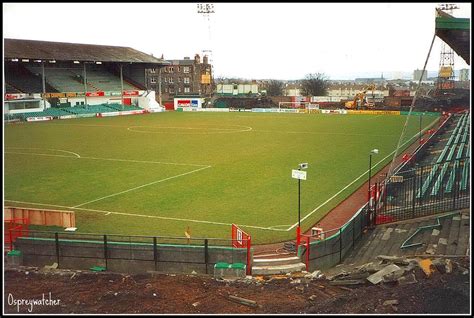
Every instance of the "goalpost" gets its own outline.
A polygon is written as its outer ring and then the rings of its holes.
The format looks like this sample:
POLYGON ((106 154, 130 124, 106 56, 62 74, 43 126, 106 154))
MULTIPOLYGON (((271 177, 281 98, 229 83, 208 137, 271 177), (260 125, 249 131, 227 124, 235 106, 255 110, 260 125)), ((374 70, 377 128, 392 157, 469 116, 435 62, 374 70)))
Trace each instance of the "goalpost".
POLYGON ((292 101, 290 102, 279 102, 278 109, 307 109, 305 110, 319 109, 319 104, 310 102, 302 101, 292 101))

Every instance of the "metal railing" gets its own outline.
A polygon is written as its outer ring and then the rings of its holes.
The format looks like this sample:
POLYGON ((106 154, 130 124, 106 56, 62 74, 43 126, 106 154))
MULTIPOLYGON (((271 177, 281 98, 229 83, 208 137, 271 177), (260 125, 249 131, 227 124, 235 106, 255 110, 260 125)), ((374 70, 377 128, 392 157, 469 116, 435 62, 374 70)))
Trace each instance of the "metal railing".
POLYGON ((233 240, 229 239, 207 238, 197 238, 162 236, 132 236, 104 234, 48 232, 44 231, 29 231, 28 237, 21 236, 16 229, 9 230, 13 236, 18 235, 14 246, 23 253, 24 257, 35 260, 45 260, 50 262, 54 260, 60 266, 70 267, 82 261, 86 264, 99 264, 108 270, 111 262, 116 261, 115 268, 126 265, 120 261, 130 261, 137 266, 141 266, 150 270, 167 272, 169 268, 197 268, 205 274, 209 274, 209 270, 215 263, 222 262, 234 263, 239 262, 247 264, 247 273, 250 273, 251 265, 251 246, 250 239, 245 248, 239 248, 233 247, 233 240))

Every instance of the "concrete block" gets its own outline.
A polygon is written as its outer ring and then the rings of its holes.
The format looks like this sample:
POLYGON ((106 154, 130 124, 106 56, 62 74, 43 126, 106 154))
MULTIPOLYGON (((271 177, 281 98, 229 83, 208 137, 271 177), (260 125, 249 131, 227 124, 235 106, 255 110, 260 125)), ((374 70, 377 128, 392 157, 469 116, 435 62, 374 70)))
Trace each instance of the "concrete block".
POLYGON ((384 233, 381 239, 382 240, 386 240, 390 239, 391 232, 393 231, 393 228, 388 228, 384 233))
POLYGON ((383 306, 392 305, 398 305, 399 303, 399 301, 395 299, 396 300, 388 300, 384 301, 383 306))
POLYGON ((367 280, 371 282, 372 284, 376 284, 380 283, 383 279, 383 277, 389 274, 398 270, 400 270, 400 267, 394 264, 389 264, 391 265, 388 265, 381 270, 375 273, 368 277, 367 276, 367 280))
POLYGON ((438 244, 447 245, 447 239, 445 238, 441 238, 438 240, 438 244))
POLYGON ((405 271, 404 269, 400 269, 393 272, 384 276, 383 278, 383 282, 387 283, 390 282, 394 282, 398 280, 403 275, 405 271))
POLYGON ((436 249, 437 245, 435 244, 431 244, 433 245, 429 245, 428 249, 424 252, 427 254, 431 254, 432 255, 436 253, 436 249))
POLYGON ((438 236, 440 232, 439 230, 435 229, 434 228, 431 235, 434 236, 438 236))

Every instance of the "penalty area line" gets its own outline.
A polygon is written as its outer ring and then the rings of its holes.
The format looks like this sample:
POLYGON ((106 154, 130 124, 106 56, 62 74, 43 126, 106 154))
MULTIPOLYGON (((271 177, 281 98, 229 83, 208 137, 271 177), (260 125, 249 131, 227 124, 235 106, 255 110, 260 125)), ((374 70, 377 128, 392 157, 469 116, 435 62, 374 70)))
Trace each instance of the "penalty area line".
MULTIPOLYGON (((174 221, 181 221, 197 223, 201 223, 215 225, 219 225, 232 226, 233 223, 229 223, 209 221, 190 219, 178 218, 158 216, 139 214, 128 213, 94 209, 82 208, 78 208, 67 206, 60 205, 29 202, 13 200, 5 199, 5 201, 10 202, 27 204, 44 206, 48 206, 68 209, 72 209, 89 212, 93 212, 102 213, 106 215, 110 215, 110 214, 127 216, 160 219, 174 221)), ((287 231, 280 229, 274 229, 270 227, 265 227, 239 224, 239 226, 264 230, 279 231, 287 231)))
POLYGON ((82 203, 78 205, 72 207, 72 208, 76 208, 92 203, 108 198, 112 197, 126 193, 139 189, 152 185, 166 181, 173 179, 193 173, 206 169, 211 168, 211 166, 207 166, 197 169, 184 173, 166 178, 158 180, 145 184, 132 188, 119 192, 102 197, 82 203))

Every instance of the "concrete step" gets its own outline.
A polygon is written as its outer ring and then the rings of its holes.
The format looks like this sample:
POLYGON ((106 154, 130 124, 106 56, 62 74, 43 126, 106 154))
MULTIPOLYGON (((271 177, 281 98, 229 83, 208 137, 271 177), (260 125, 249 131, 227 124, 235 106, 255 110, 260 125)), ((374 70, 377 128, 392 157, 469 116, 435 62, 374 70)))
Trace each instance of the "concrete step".
POLYGON ((295 272, 299 272, 306 269, 306 267, 304 263, 298 263, 294 264, 275 266, 252 266, 252 275, 268 275, 285 274, 295 272))
POLYGON ((256 266, 278 266, 296 264, 301 262, 300 258, 296 256, 291 256, 293 257, 287 257, 281 258, 283 257, 277 258, 256 258, 254 257, 253 261, 253 265, 256 266))
POLYGON ((259 254, 254 253, 253 256, 254 259, 261 258, 269 258, 267 259, 279 258, 293 256, 296 254, 293 252, 288 252, 270 253, 266 252, 259 254))

